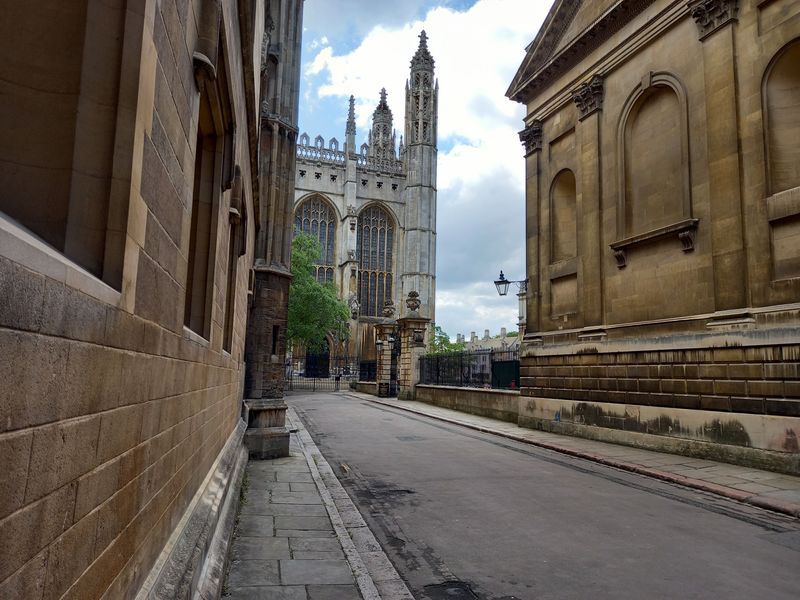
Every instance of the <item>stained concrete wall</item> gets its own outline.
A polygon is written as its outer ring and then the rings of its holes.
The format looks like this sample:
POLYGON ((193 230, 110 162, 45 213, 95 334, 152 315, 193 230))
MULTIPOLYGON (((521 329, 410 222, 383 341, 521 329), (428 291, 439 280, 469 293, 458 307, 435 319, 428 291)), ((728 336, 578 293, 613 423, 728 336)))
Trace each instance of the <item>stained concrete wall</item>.
MULTIPOLYGON (((94 16, 85 29, 105 32, 104 19, 125 21, 124 35, 117 38, 123 55, 92 53, 92 61, 120 61, 114 66, 121 90, 111 188, 97 202, 110 208, 108 235, 122 241, 119 260, 107 251, 105 258, 117 265, 119 279, 109 285, 47 244, 9 217, 5 197, 0 200, 0 481, 0 598, 133 598, 236 427, 239 417, 249 269, 253 255, 253 232, 248 233, 244 255, 235 257, 234 312, 231 352, 223 351, 228 255, 230 188, 220 193, 216 208, 216 254, 210 259, 210 329, 205 339, 183 326, 199 95, 192 64, 199 12, 207 2, 139 0, 125 3, 89 2, 94 16)), ((244 84, 246 74, 260 68, 243 52, 237 3, 221 3, 231 115, 237 124, 232 160, 241 167, 245 193, 242 208, 252 224, 254 209, 247 107, 258 104, 244 84)), ((37 38, 11 49, 15 57, 36 56, 37 38)), ((109 69, 84 64, 82 78, 89 79, 109 69)), ((77 132, 87 136, 85 151, 98 150, 88 129, 77 132)), ((39 20, 55 19, 43 4, 39 20)))

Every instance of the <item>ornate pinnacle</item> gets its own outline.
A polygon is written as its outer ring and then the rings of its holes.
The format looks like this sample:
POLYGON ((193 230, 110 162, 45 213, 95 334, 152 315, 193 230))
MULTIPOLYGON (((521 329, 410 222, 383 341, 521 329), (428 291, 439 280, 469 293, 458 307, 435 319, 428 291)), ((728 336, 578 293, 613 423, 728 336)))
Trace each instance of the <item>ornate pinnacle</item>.
POLYGON ((420 35, 419 34, 420 41, 418 49, 411 62, 412 69, 417 68, 427 68, 433 71, 434 64, 434 60, 427 47, 427 34, 423 29, 420 35))
POLYGON ((351 95, 349 101, 349 106, 347 122, 346 127, 346 134, 355 134, 356 132, 355 114, 354 105, 355 101, 353 95, 351 95))

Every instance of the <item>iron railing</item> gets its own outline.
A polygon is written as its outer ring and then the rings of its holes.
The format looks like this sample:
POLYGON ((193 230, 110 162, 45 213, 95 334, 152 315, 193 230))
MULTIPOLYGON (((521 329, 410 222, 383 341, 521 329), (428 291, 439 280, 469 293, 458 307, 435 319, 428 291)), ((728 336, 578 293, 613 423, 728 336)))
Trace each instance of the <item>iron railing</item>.
POLYGON ((285 376, 285 389, 289 391, 342 391, 348 389, 349 381, 376 381, 376 361, 363 361, 359 357, 345 356, 337 356, 333 357, 324 354, 292 357, 287 365, 285 376))
POLYGON ((424 384, 479 388, 506 389, 518 389, 520 381, 519 350, 479 350, 472 352, 462 352, 430 355, 420 358, 420 383, 424 384))

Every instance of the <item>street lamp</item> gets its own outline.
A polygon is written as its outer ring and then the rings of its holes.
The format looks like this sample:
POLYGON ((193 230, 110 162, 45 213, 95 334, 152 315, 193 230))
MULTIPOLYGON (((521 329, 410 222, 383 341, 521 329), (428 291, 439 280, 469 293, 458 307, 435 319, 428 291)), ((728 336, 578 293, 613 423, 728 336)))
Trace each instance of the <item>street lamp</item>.
POLYGON ((516 281, 507 280, 502 270, 501 269, 499 277, 494 283, 500 296, 506 296, 509 288, 512 283, 518 286, 521 292, 525 293, 527 286, 527 279, 516 281))

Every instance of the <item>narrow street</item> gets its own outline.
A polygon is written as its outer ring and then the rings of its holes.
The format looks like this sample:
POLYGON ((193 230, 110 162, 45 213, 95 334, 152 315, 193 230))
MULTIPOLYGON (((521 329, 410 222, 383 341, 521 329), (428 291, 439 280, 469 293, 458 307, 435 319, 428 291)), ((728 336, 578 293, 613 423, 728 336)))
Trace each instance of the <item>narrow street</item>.
POLYGON ((800 521, 693 490, 375 404, 347 394, 290 394, 286 401, 294 407, 366 521, 417 599, 476 598, 489 600, 587 598, 658 598, 795 599, 800 588, 800 521))

